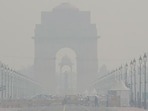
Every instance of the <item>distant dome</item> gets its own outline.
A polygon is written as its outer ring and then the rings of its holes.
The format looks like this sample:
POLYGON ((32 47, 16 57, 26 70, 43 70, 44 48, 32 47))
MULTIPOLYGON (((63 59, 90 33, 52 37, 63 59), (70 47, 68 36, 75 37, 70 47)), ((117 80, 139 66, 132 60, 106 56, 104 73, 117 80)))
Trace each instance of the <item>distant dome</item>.
POLYGON ((67 2, 65 2, 61 4, 54 8, 54 10, 62 10, 65 9, 63 10, 68 9, 72 9, 77 10, 79 9, 67 2))

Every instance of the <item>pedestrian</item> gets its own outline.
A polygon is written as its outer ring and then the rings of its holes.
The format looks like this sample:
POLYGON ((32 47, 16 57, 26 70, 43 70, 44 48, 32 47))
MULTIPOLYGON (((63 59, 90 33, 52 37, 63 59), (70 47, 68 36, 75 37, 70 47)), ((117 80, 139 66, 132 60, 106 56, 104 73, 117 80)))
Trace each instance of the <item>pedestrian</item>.
POLYGON ((89 106, 89 100, 90 100, 89 96, 87 96, 86 101, 86 105, 89 106))
POLYGON ((67 100, 66 96, 65 96, 62 103, 64 106, 67 102, 67 100))
POLYGON ((95 96, 95 107, 98 106, 98 98, 99 97, 95 96))

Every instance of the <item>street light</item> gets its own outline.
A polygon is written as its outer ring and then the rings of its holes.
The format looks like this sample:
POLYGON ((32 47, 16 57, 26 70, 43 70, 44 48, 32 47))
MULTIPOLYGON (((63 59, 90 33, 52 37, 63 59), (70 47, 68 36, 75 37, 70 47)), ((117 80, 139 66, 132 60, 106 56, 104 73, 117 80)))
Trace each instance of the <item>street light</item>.
POLYGON ((122 80, 122 64, 120 68, 119 66, 119 80, 122 80))
POLYGON ((4 75, 4 79, 5 83, 4 81, 5 85, 5 94, 4 92, 5 96, 5 99, 7 99, 7 89, 8 91, 7 82, 7 77, 8 73, 7 75, 8 68, 6 64, 5 66, 5 70, 4 73, 5 71, 4 75))
POLYGON ((133 62, 131 60, 130 64, 131 70, 131 87, 130 85, 131 91, 131 105, 133 105, 133 85, 132 87, 133 83, 132 70, 133 66, 133 62))
POLYGON ((137 94, 135 93, 137 92, 136 89, 136 60, 134 58, 133 63, 134 68, 133 66, 134 76, 134 94, 135 98, 134 99, 135 107, 137 102, 136 98, 137 94))
POLYGON ((120 82, 121 78, 120 71, 120 67, 119 66, 118 73, 118 79, 120 82))
POLYGON ((146 52, 143 57, 144 65, 144 109, 148 108, 146 107, 147 103, 146 98, 147 100, 146 95, 146 91, 147 93, 146 88, 146 67, 147 57, 146 52))
POLYGON ((13 69, 10 69, 10 99, 12 99, 13 93, 13 69))
POLYGON ((8 66, 7 73, 7 85, 8 89, 7 94, 7 98, 10 99, 10 68, 8 66))
POLYGON ((119 66, 118 73, 118 78, 120 82, 121 79, 120 72, 120 68, 119 66))
POLYGON ((139 62, 139 107, 141 107, 141 69, 142 59, 140 55, 139 62))
POLYGON ((118 72, 117 71, 119 70, 115 69, 115 79, 118 80, 118 72))
POLYGON ((3 89, 4 89, 3 84, 4 86, 3 74, 4 76, 3 72, 4 74, 3 70, 4 66, 5 65, 1 64, 1 97, 2 101, 4 97, 3 98, 4 94, 3 89))
POLYGON ((121 80, 123 80, 122 69, 123 68, 121 64, 121 80))
POLYGON ((126 63, 125 68, 125 84, 128 88, 127 77, 127 73, 128 65, 126 63))

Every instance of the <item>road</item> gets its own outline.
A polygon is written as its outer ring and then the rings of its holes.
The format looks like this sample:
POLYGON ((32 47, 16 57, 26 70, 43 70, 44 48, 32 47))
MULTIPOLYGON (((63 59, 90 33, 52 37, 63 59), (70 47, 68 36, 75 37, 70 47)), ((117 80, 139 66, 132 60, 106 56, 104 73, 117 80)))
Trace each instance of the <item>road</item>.
POLYGON ((65 106, 59 105, 51 105, 53 106, 43 107, 26 108, 18 109, 8 109, 10 108, 4 109, 0 109, 0 111, 148 111, 148 110, 145 110, 136 108, 124 107, 123 108, 119 107, 118 108, 116 107, 88 107, 84 106, 68 105, 63 105, 65 106))
POLYGON ((79 106, 71 105, 67 105, 61 106, 63 105, 59 105, 57 106, 42 107, 33 107, 29 108, 15 109, 8 109, 10 108, 6 109, 0 109, 0 111, 113 111, 115 110, 110 110, 110 108, 97 108, 93 107, 79 106))
POLYGON ((44 107, 40 107, 36 108, 38 107, 32 108, 25 108, 17 110, 19 111, 99 111, 97 109, 99 108, 91 108, 93 107, 89 108, 91 107, 79 106, 71 105, 67 105, 61 106, 63 105, 57 105, 59 106, 54 106, 44 107))

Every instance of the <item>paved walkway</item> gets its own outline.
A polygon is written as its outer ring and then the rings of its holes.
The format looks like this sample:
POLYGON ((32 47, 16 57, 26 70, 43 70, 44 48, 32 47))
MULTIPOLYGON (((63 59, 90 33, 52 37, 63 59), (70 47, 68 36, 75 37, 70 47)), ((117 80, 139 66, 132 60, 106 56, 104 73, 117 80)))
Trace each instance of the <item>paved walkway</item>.
MULTIPOLYGON (((88 110, 86 111, 148 111, 148 109, 146 110, 137 108, 127 107, 101 107, 95 108, 91 107, 87 108, 89 107, 84 108, 88 110)), ((23 111, 21 109, 13 108, 0 108, 0 111, 23 111)), ((76 111, 80 111, 76 109, 78 108, 77 107, 67 107, 67 111, 76 111), (68 108, 72 108, 69 110, 68 109, 68 108), (73 108, 73 110, 71 109, 73 108)), ((48 109, 47 107, 45 111, 50 111, 51 110, 50 106, 48 109)), ((60 111, 60 109, 64 109, 63 108, 59 108, 59 110, 54 110, 55 111, 60 111)), ((34 110, 29 110, 30 111, 36 111, 34 110)), ((43 111, 45 110, 41 110, 39 111, 43 111)), ((27 110, 25 110, 25 111, 29 111, 27 110)), ((80 110, 81 111, 82 111, 82 109, 80 110)))
POLYGON ((114 109, 114 111, 148 111, 148 110, 145 110, 141 108, 140 110, 140 108, 128 107, 115 107, 110 109, 114 109))
POLYGON ((16 108, 0 108, 0 111, 18 111, 20 109, 16 108))

